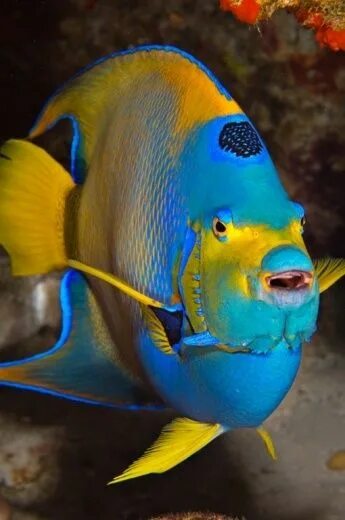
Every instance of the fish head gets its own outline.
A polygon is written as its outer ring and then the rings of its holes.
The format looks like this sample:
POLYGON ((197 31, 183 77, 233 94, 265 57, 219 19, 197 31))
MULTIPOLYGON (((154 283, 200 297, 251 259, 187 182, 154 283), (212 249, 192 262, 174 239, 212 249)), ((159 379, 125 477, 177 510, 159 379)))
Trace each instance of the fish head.
POLYGON ((301 205, 291 200, 282 185, 264 144, 249 120, 243 114, 215 120, 198 129, 190 141, 184 157, 185 185, 189 198, 189 212, 190 216, 187 254, 181 269, 180 288, 189 322, 194 333, 209 333, 213 343, 218 342, 231 348, 241 348, 258 353, 268 352, 283 341, 291 348, 299 348, 303 341, 308 341, 316 328, 319 298, 319 289, 312 262, 303 239, 304 211, 301 205))

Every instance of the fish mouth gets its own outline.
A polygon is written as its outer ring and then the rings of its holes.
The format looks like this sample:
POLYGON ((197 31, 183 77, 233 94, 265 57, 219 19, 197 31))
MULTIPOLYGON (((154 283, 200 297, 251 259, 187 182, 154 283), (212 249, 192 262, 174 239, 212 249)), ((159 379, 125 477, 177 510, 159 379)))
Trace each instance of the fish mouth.
POLYGON ((269 275, 265 277, 265 281, 267 286, 270 290, 279 291, 299 291, 308 289, 311 287, 313 280, 313 275, 311 272, 299 270, 289 270, 269 275))
POLYGON ((179 343, 182 337, 182 329, 184 314, 182 310, 176 310, 172 311, 165 308, 159 308, 151 306, 149 307, 153 312, 162 325, 163 327, 170 345, 173 346, 179 343))

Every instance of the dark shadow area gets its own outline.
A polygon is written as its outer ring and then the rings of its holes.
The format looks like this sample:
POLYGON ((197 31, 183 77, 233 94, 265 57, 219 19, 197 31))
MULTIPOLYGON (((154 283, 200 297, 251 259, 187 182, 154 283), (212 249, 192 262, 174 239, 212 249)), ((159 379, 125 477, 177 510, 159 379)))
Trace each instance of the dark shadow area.
POLYGON ((122 471, 148 448, 159 434, 163 426, 171 420, 172 415, 168 413, 130 413, 76 404, 70 401, 43 396, 29 392, 1 389, 0 404, 2 412, 30 417, 31 423, 48 426, 64 426, 66 440, 59 456, 60 482, 53 499, 38 506, 36 510, 47 518, 61 520, 92 519, 145 520, 159 514, 192 510, 216 511, 227 514, 244 515, 248 518, 259 518, 252 513, 252 501, 248 484, 237 463, 233 465, 225 453, 225 448, 221 439, 216 440, 209 447, 163 476, 151 476, 108 487, 106 482, 122 471))

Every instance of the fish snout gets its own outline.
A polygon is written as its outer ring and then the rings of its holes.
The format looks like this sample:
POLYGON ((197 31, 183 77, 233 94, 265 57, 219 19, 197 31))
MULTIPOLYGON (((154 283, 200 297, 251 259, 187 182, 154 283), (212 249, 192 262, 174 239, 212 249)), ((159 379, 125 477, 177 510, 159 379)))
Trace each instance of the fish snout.
POLYGON ((309 293, 313 285, 314 277, 314 270, 312 262, 308 255, 302 250, 292 246, 280 246, 270 251, 264 258, 262 262, 262 284, 265 292, 272 295, 280 295, 281 303, 302 303, 305 294, 309 293))

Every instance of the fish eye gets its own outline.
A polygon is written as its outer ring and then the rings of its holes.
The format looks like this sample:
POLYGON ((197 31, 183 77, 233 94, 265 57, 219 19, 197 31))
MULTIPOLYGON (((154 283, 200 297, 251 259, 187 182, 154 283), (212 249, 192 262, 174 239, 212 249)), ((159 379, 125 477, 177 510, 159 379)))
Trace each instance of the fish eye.
POLYGON ((223 238, 225 237, 227 232, 227 228, 226 224, 217 217, 216 216, 213 220, 213 231, 216 237, 219 238, 223 238))

